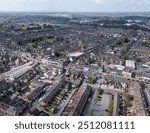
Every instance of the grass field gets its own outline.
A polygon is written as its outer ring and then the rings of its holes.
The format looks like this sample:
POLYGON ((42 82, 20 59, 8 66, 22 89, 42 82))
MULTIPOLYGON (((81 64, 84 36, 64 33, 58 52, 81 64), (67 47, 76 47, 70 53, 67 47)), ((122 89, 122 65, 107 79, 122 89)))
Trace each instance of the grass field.
POLYGON ((55 42, 57 40, 54 38, 49 38, 44 40, 46 41, 44 42, 50 43, 50 44, 55 42))
POLYGON ((114 100, 113 96, 111 94, 110 98, 108 110, 108 115, 111 116, 112 116, 113 112, 114 100))

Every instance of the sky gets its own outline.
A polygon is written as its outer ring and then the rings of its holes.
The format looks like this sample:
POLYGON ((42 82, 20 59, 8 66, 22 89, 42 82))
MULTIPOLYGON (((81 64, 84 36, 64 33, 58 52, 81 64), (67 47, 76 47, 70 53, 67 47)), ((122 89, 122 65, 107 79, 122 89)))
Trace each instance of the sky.
POLYGON ((150 12, 150 0, 0 0, 0 11, 32 11, 55 12, 62 12, 60 11, 67 12, 150 12))

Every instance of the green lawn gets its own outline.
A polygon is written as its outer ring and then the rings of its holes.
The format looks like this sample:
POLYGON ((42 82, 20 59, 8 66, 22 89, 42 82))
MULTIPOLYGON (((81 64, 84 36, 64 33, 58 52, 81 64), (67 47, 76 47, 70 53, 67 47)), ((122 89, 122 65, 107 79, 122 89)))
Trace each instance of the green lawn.
POLYGON ((113 115, 113 112, 114 100, 113 96, 111 94, 110 98, 108 110, 108 115, 111 116, 113 115))
POLYGON ((46 40, 44 41, 51 44, 55 42, 57 40, 54 38, 53 38, 44 39, 46 40))
POLYGON ((25 30, 34 28, 38 28, 39 27, 35 25, 31 25, 27 24, 25 25, 21 25, 17 26, 17 29, 25 30))

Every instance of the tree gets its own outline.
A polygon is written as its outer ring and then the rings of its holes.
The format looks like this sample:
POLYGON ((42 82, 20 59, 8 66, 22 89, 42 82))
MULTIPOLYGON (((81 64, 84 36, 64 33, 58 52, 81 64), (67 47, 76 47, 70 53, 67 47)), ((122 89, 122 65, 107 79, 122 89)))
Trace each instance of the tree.
POLYGON ((23 43, 20 39, 18 42, 18 45, 23 45, 23 43))
POLYGON ((94 78, 90 76, 91 77, 88 77, 89 82, 90 84, 94 84, 96 82, 96 78, 95 80, 94 78))
POLYGON ((123 59, 125 60, 129 60, 129 56, 128 55, 124 55, 123 59))
POLYGON ((125 107, 132 107, 132 101, 134 100, 134 96, 130 94, 129 94, 125 96, 125 107))
POLYGON ((150 105, 148 108, 148 112, 150 113, 150 105))
POLYGON ((139 58, 134 59, 137 61, 135 62, 141 62, 141 59, 139 58))
POLYGON ((129 41, 129 39, 127 38, 123 41, 126 43, 130 42, 129 41))
POLYGON ((133 101, 134 97, 133 95, 129 94, 128 93, 127 98, 128 100, 133 101))
POLYGON ((120 41, 115 44, 120 45, 123 43, 120 41))
POLYGON ((104 92, 104 90, 100 88, 99 89, 99 93, 101 96, 104 92))
POLYGON ((35 42, 32 46, 33 48, 37 48, 37 44, 35 42))
POLYGON ((72 88, 72 84, 69 80, 68 84, 68 88, 71 89, 72 88))
POLYGON ((16 87, 16 92, 21 92, 21 88, 20 87, 16 87))
POLYGON ((77 86, 78 89, 83 83, 83 79, 81 80, 80 81, 80 82, 77 86))
POLYGON ((144 82, 142 81, 141 80, 140 85, 142 90, 144 90, 146 86, 144 82))
POLYGON ((10 28, 13 29, 14 29, 14 26, 12 24, 10 28))

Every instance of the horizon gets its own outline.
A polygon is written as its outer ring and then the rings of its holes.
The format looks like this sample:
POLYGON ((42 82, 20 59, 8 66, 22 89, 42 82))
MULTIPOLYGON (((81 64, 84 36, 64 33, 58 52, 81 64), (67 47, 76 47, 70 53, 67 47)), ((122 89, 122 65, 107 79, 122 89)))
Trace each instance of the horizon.
POLYGON ((113 12, 117 13, 124 12, 130 13, 131 12, 150 12, 150 0, 113 0, 115 1, 109 0, 67 0, 12 0, 4 0, 6 1, 0 0, 0 12, 97 12, 108 13, 113 12))
POLYGON ((140 11, 136 12, 135 10, 135 12, 129 11, 123 12, 119 11, 121 12, 109 11, 110 12, 104 11, 105 12, 97 11, 92 11, 94 12, 90 11, 92 12, 84 11, 0 11, 0 13, 108 13, 109 14, 114 13, 118 14, 123 13, 134 13, 132 14, 136 13, 134 14, 141 13, 150 13, 150 11, 140 11))

